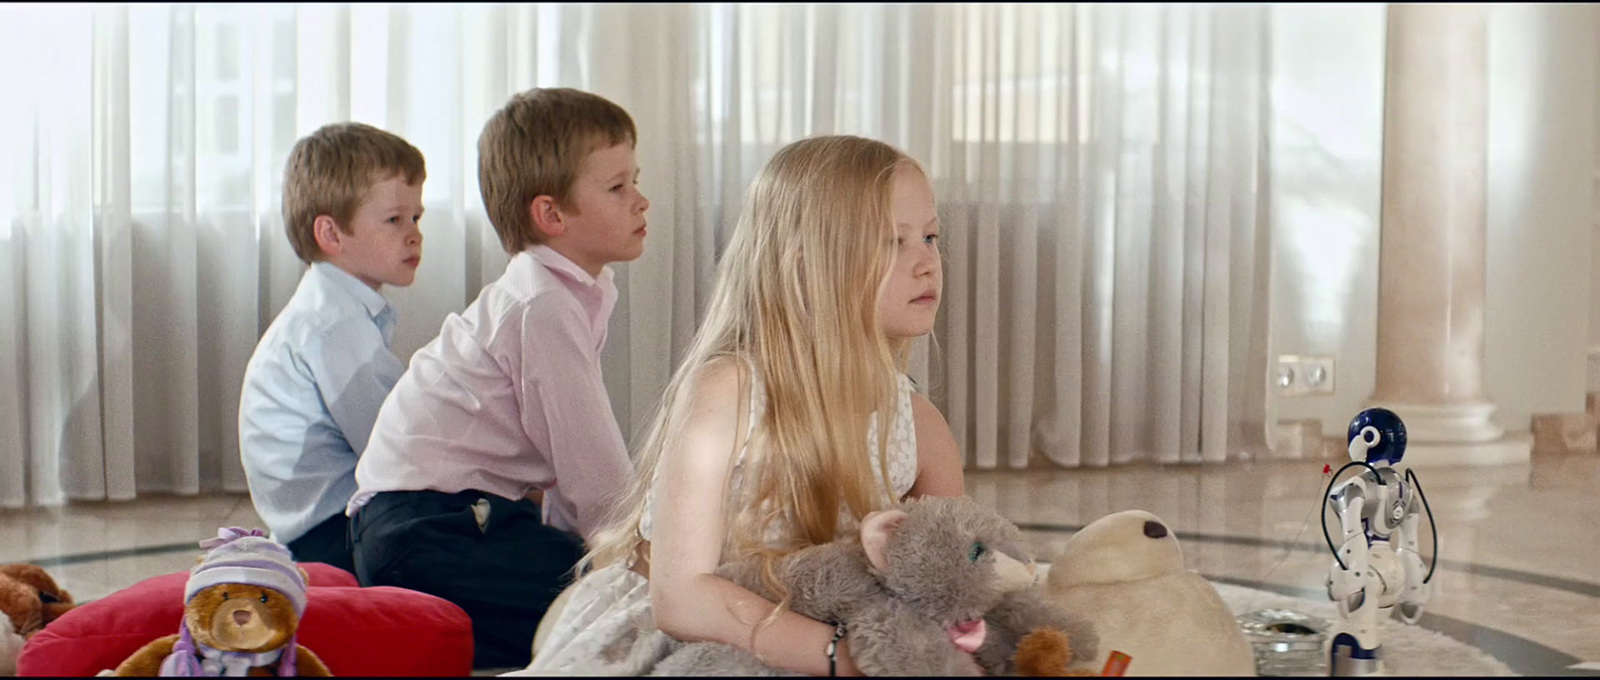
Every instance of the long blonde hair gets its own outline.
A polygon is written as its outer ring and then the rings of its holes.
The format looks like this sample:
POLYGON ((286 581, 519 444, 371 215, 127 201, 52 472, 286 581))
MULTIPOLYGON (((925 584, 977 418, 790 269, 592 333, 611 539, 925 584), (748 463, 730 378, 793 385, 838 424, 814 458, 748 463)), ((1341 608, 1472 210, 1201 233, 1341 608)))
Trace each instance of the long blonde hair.
POLYGON ((749 404, 747 368, 757 371, 767 404, 745 444, 740 494, 727 500, 726 558, 760 557, 774 592, 784 592, 771 576, 774 559, 795 549, 834 540, 842 506, 858 521, 869 512, 895 503, 888 479, 887 444, 909 340, 887 338, 877 314, 877 301, 895 258, 891 203, 894 173, 905 168, 923 172, 914 160, 885 143, 853 136, 824 136, 793 142, 777 152, 749 186, 738 223, 723 254, 706 317, 665 392, 637 453, 637 479, 610 522, 597 534, 578 570, 625 561, 644 540, 637 528, 653 497, 650 491, 663 456, 675 448, 695 390, 694 381, 711 363, 730 360, 739 367, 741 403, 749 404), (879 417, 876 440, 880 474, 874 475, 868 455, 870 416, 879 417), (775 520, 787 528, 786 543, 770 546, 764 537, 775 520))

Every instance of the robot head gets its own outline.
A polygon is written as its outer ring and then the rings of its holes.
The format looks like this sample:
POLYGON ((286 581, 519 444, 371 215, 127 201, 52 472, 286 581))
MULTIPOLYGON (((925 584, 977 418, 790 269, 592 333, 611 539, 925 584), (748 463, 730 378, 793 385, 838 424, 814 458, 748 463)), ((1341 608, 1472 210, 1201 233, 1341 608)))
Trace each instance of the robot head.
POLYGON ((1362 411, 1350 422, 1347 435, 1351 460, 1364 460, 1372 464, 1386 463, 1391 465, 1400 462, 1404 454, 1406 443, 1406 429, 1401 419, 1392 411, 1382 408, 1371 408, 1362 411))

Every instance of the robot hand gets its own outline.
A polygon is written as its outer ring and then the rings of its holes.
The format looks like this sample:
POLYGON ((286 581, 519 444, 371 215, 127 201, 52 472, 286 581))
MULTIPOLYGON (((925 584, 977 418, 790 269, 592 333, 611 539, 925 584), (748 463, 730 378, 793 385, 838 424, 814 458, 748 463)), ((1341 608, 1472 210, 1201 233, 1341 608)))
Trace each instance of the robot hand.
POLYGON ((1328 597, 1336 604, 1340 619, 1348 619, 1352 612, 1358 611, 1366 601, 1367 596, 1365 579, 1356 576, 1357 572, 1333 564, 1330 569, 1326 584, 1328 597))
POLYGON ((1431 594, 1431 585, 1420 581, 1416 584, 1408 586, 1396 610, 1397 616, 1403 622, 1410 625, 1416 624, 1423 612, 1426 602, 1431 594))

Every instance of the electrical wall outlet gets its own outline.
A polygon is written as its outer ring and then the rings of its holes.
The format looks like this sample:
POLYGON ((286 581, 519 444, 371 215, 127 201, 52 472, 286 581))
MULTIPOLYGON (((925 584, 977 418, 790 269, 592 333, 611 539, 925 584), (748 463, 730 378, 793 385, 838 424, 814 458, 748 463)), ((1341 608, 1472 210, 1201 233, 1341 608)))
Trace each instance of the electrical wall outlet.
POLYGON ((1335 389, 1335 359, 1327 356, 1297 355, 1280 355, 1273 377, 1274 384, 1281 396, 1290 397, 1333 394, 1335 389))

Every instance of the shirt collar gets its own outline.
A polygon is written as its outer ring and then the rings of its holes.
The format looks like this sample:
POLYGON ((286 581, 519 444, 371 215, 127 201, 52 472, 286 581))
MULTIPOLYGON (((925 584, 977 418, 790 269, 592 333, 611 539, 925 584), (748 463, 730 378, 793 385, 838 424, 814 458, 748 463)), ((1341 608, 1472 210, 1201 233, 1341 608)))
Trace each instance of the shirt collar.
POLYGON ((588 272, 565 256, 546 245, 541 244, 530 247, 527 251, 533 258, 546 267, 586 286, 595 286, 603 281, 608 282, 613 278, 614 274, 609 266, 603 267, 599 277, 591 276, 588 272))
POLYGON ((379 293, 349 273, 326 261, 317 261, 310 266, 312 270, 334 289, 341 290, 352 296, 364 306, 372 318, 376 318, 390 308, 388 301, 379 293))

